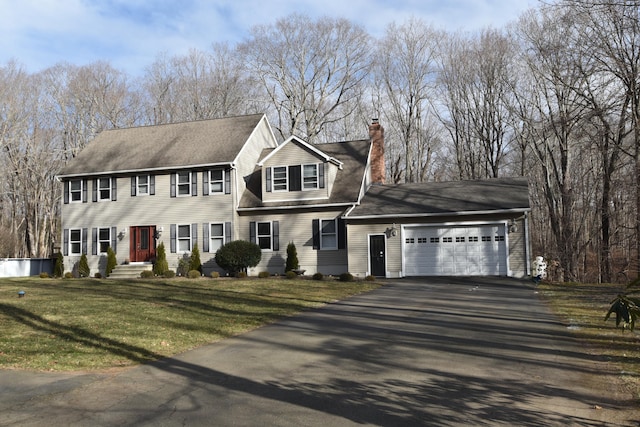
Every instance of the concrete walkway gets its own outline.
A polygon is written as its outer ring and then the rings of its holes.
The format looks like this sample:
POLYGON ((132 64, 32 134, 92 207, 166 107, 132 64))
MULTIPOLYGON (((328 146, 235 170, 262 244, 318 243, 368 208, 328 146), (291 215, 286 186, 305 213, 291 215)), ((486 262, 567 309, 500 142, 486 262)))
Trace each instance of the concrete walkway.
POLYGON ((59 374, 0 371, 0 426, 204 426, 340 426, 363 425, 398 426, 424 425, 445 426, 569 426, 640 425, 640 410, 634 410, 614 388, 606 363, 595 361, 572 338, 569 332, 540 302, 532 284, 509 279, 484 278, 466 279, 434 279, 394 281, 375 291, 296 316, 258 330, 149 365, 109 373, 59 374))

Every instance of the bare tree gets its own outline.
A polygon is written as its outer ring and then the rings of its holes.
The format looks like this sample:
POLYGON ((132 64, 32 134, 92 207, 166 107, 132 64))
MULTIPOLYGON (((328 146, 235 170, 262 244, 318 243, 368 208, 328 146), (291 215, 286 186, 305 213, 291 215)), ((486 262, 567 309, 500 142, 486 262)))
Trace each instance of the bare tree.
POLYGON ((430 102, 434 95, 436 68, 435 62, 437 41, 441 34, 423 22, 413 18, 402 25, 391 24, 387 28, 376 55, 376 85, 383 90, 383 96, 386 106, 383 113, 387 127, 387 143, 392 175, 396 182, 402 174, 405 182, 419 182, 425 180, 434 150, 438 142, 438 128, 432 114, 430 102), (398 149, 392 146, 399 143, 398 149))
POLYGON ((310 141, 314 141, 327 125, 341 120, 353 111, 352 101, 362 89, 361 85, 370 69, 369 36, 362 28, 344 19, 336 19, 325 17, 315 20, 303 15, 294 14, 281 19, 272 25, 262 25, 253 28, 251 38, 239 47, 244 56, 249 70, 262 84, 268 99, 275 111, 275 129, 283 139, 293 134, 298 134, 310 141))

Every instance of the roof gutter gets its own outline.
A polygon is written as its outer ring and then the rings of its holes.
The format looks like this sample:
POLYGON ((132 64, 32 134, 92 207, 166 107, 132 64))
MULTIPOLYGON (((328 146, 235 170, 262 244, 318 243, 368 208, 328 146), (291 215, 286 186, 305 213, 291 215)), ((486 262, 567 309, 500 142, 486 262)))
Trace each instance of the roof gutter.
POLYGON ((221 162, 217 163, 170 167, 152 168, 124 170, 117 170, 113 171, 81 173, 56 175, 56 179, 60 180, 68 178, 73 178, 93 176, 118 175, 139 174, 147 172, 156 172, 160 171, 165 172, 186 169, 201 169, 220 166, 225 166, 229 165, 233 168, 235 168, 235 162, 221 162))
POLYGON ((406 218, 429 217, 456 216, 467 216, 478 215, 499 214, 522 213, 531 211, 531 208, 514 208, 512 209, 493 210, 475 211, 453 212, 425 213, 405 214, 399 213, 395 214, 373 215, 352 216, 348 216, 353 209, 352 209, 343 217, 347 217, 350 219, 368 219, 391 218, 406 218))
POLYGON ((297 205, 289 206, 277 206, 246 208, 238 208, 237 211, 240 212, 253 212, 257 211, 280 210, 302 209, 323 208, 341 207, 348 206, 353 206, 353 203, 349 202, 349 203, 322 204, 297 205))

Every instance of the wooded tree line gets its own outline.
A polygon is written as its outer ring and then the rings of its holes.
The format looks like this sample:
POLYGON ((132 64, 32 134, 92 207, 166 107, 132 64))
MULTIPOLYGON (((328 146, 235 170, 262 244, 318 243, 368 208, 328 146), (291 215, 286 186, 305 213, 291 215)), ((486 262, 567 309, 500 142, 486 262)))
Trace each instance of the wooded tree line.
POLYGON ((555 280, 618 281, 636 276, 640 262, 640 4, 639 0, 559 0, 528 11, 506 29, 487 28, 477 32, 443 32, 416 18, 389 25, 383 35, 375 39, 363 28, 345 19, 324 18, 316 20, 296 13, 271 24, 255 27, 246 41, 237 45, 215 44, 208 51, 192 50, 186 55, 160 55, 140 76, 132 77, 103 61, 83 66, 62 63, 31 75, 16 61, 0 67, 0 186, 0 257, 49 257, 58 238, 61 188, 54 175, 103 129, 187 121, 263 112, 268 115, 278 139, 295 134, 313 143, 367 138, 368 123, 378 117, 385 128, 387 179, 389 183, 474 179, 521 175, 530 178, 533 211, 530 217, 533 254, 547 257, 555 280))

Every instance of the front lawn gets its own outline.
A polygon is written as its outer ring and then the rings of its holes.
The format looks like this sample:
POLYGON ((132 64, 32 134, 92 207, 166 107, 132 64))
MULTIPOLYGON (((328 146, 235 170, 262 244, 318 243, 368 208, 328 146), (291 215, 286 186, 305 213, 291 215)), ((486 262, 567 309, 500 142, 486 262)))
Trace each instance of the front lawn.
POLYGON ((640 324, 636 325, 636 330, 632 332, 615 328, 615 315, 605 323, 604 318, 609 309, 611 300, 615 298, 617 294, 625 292, 625 285, 599 284, 553 283, 541 283, 538 288, 555 313, 566 323, 568 328, 585 344, 585 349, 596 358, 605 360, 613 364, 619 370, 622 381, 634 397, 640 399, 640 333, 640 324))
POLYGON ((126 366, 155 360, 248 331, 286 316, 375 288, 378 284, 364 281, 352 282, 274 279, 159 279, 139 280, 0 278, 0 368, 44 370, 79 370, 126 366), (24 297, 17 295, 22 289, 24 297))

